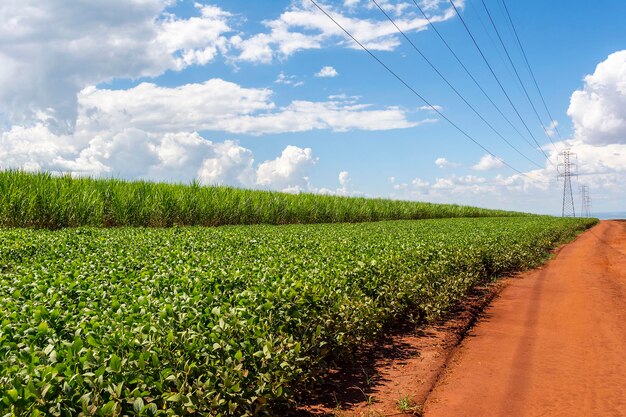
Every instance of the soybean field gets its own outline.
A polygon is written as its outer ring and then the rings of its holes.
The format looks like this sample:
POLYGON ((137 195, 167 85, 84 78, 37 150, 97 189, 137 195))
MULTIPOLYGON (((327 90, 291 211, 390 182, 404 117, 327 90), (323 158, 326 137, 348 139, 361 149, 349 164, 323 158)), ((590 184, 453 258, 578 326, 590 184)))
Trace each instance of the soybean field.
MULTIPOLYGON (((386 325, 409 315, 418 321, 437 317, 466 294, 469 288, 508 273, 534 267, 546 259, 551 249, 596 223, 595 219, 532 217, 475 218, 304 225, 146 228, 80 228, 56 230, 0 229, 0 405, 0 416, 116 416, 120 415, 153 416, 181 415, 244 416, 271 414, 276 406, 287 407, 299 390, 324 373, 325 366, 336 357, 379 335, 386 325)), ((69 181, 49 178, 45 181, 69 181)))

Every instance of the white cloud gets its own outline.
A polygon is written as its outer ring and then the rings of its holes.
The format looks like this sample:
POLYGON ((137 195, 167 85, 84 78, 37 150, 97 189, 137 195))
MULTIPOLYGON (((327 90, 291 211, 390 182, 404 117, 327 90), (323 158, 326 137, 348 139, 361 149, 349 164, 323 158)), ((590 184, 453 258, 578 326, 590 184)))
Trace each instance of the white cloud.
POLYGON ((479 171, 484 171, 491 170, 503 167, 504 165, 503 161, 489 154, 485 154, 478 163, 472 166, 472 169, 479 171))
POLYGON ((79 149, 74 142, 73 137, 69 135, 56 135, 40 122, 34 126, 29 128, 18 126, 14 126, 10 131, 4 132, 0 131, 0 169, 15 168, 21 168, 29 170, 66 170, 64 163, 68 158, 75 157, 79 149))
POLYGON ((80 113, 77 128, 92 131, 127 128, 134 127, 142 130, 171 132, 180 130, 189 131, 211 130, 258 135, 273 133, 299 132, 319 129, 330 129, 334 131, 363 130, 383 130, 413 127, 432 120, 428 119, 417 122, 409 121, 405 111, 397 107, 374 109, 369 104, 356 104, 353 99, 316 102, 299 100, 277 109, 271 99, 273 91, 266 88, 247 88, 219 79, 212 79, 203 83, 189 84, 173 88, 158 86, 147 82, 127 90, 111 90, 88 87, 79 94, 80 113))
POLYGON ((298 87, 304 85, 304 81, 297 81, 297 77, 294 75, 286 75, 281 71, 278 76, 276 80, 274 81, 277 85, 278 84, 290 85, 294 87, 298 87))
POLYGON ((370 109, 371 105, 355 104, 350 104, 334 101, 325 102, 295 101, 289 105, 274 112, 262 114, 252 117, 230 121, 229 125, 222 128, 225 130, 237 133, 261 134, 266 133, 300 132, 318 129, 329 129, 340 132, 358 129, 363 130, 383 130, 414 127, 424 123, 433 122, 437 119, 427 119, 417 122, 407 121, 405 111, 396 107, 389 107, 383 110, 370 109))
POLYGON ((590 185, 591 196, 599 198, 605 210, 622 210, 626 202, 624 188, 626 181, 626 49, 609 55, 606 60, 598 64, 593 74, 587 75, 584 79, 584 87, 572 93, 568 114, 571 118, 575 129, 573 139, 561 144, 561 147, 568 147, 578 155, 578 181, 590 185))
POLYGON ((241 117, 261 111, 271 111, 276 106, 270 100, 273 93, 270 89, 245 88, 233 83, 218 79, 212 79, 202 83, 188 84, 173 88, 161 87, 151 83, 143 83, 127 90, 112 90, 89 87, 80 92, 78 98, 80 110, 77 128, 95 131, 133 127, 145 130, 158 131, 199 130, 234 130, 233 123, 238 120, 243 123, 241 117))
POLYGON ((554 138, 557 133, 557 128, 559 124, 558 121, 554 120, 552 120, 546 129, 546 132, 550 138, 554 138))
POLYGON ((305 191, 308 187, 308 176, 306 175, 309 168, 317 162, 317 158, 313 157, 312 148, 301 148, 290 145, 285 148, 280 156, 273 160, 269 160, 260 164, 257 170, 256 177, 256 184, 263 186, 270 186, 277 189, 289 192, 296 192, 305 191))
MULTIPOLYGON (((626 195, 624 185, 626 181, 626 51, 620 51, 610 55, 607 59, 598 65, 594 73, 585 77, 584 87, 572 94, 568 112, 576 129, 572 138, 555 143, 556 148, 546 147, 551 163, 546 162, 545 168, 525 172, 524 174, 498 175, 492 178, 472 175, 452 175, 427 182, 419 177, 408 183, 400 183, 393 179, 391 197, 424 200, 434 202, 468 204, 480 206, 556 214, 561 212, 562 181, 557 181, 557 172, 552 164, 557 164, 557 153, 567 147, 578 156, 577 177, 573 178, 574 202, 577 212, 580 208, 580 197, 577 191, 577 184, 588 184, 595 208, 606 211, 620 211, 626 204, 626 195)), ((499 164, 491 155, 486 155, 473 168, 488 168, 499 164)), ((557 126, 555 121, 550 127, 557 126)))
POLYGON ((430 183, 418 177, 416 177, 411 181, 410 185, 411 189, 418 193, 423 194, 428 194, 429 192, 430 183))
POLYGON ((348 183, 350 182, 349 173, 350 172, 345 171, 341 171, 339 174, 338 179, 339 183, 343 189, 344 188, 347 187, 348 183))
POLYGON ((319 189, 311 188, 310 191, 320 194, 332 195, 345 196, 364 196, 365 193, 351 189, 350 185, 351 181, 350 175, 348 171, 341 171, 338 176, 339 187, 335 189, 321 188, 319 189))
POLYGON ((228 20, 232 15, 216 6, 208 5, 202 5, 195 3, 196 8, 200 10, 200 16, 182 20, 174 15, 167 15, 161 24, 157 38, 157 42, 165 46, 168 53, 175 56, 175 69, 181 69, 194 64, 204 65, 213 60, 219 51, 226 51, 228 42, 224 34, 232 31, 228 24, 228 20))
POLYGON ((335 68, 331 66, 324 66, 324 67, 320 69, 321 70, 314 75, 317 77, 330 78, 335 77, 339 75, 335 68))
MULTIPOLYGON (((236 52, 240 59, 262 62, 277 55, 288 56, 299 50, 321 46, 321 41, 342 40, 334 28, 305 2, 290 6, 277 20, 264 22, 271 32, 253 35, 244 40, 244 34, 235 34, 230 22, 236 17, 216 6, 195 4, 195 13, 183 19, 168 12, 169 0, 97 0, 88 3, 70 4, 65 0, 38 2, 31 0, 8 0, 0 3, 0 18, 4 23, 0 30, 0 121, 6 128, 44 126, 56 135, 71 134, 75 130, 108 130, 108 123, 114 123, 112 130, 123 128, 156 131, 224 130, 228 132, 257 134, 328 129, 341 131, 363 127, 368 130, 410 127, 418 124, 407 121, 405 112, 397 107, 375 110, 348 100, 325 102, 295 101, 276 111, 268 89, 247 89, 218 80, 166 89, 147 82, 123 92, 89 87, 116 79, 133 79, 157 76, 168 70, 180 70, 192 65, 205 65, 221 53, 236 52), (234 98, 230 101, 225 94, 232 94, 234 98), (300 116, 304 122, 295 121, 300 116)), ((353 26, 365 34, 380 26, 381 22, 350 18, 353 26)), ((302 83, 283 73, 276 82, 297 86, 302 83)), ((408 25, 416 29, 424 26, 413 19, 408 25)), ((385 38, 386 28, 371 39, 385 38)))
POLYGON ((432 107, 427 105, 421 106, 420 105, 419 110, 433 112, 436 110, 440 112, 443 111, 443 107, 435 104, 436 105, 432 105, 432 107))
MULTIPOLYGON (((253 169, 253 156, 250 150, 240 146, 236 141, 226 141, 214 145, 214 151, 212 156, 204 159, 198 174, 198 177, 201 183, 210 184, 227 184, 234 183, 238 185, 251 186, 255 183, 255 173, 253 169)), ((283 180, 288 183, 293 179, 287 178, 283 180)), ((273 186, 276 184, 268 184, 267 185, 273 186)), ((296 178, 292 180, 298 181, 296 178)))
POLYGON ((166 13, 167 0, 96 0, 88 2, 72 2, 65 0, 7 0, 0 3, 0 64, 0 115, 6 123, 33 127, 40 121, 55 132, 71 132, 77 115, 77 93, 87 86, 109 81, 115 78, 133 78, 158 75, 169 69, 178 70, 193 64, 205 64, 213 59, 218 51, 226 47, 226 34, 231 31, 228 22, 229 14, 214 6, 198 6, 197 15, 185 20, 166 13))
MULTIPOLYGON (((378 0, 378 4, 383 10, 396 16, 400 16, 407 13, 408 10, 415 8, 413 4, 409 2, 395 2, 388 0, 378 0)), ((374 9, 378 10, 377 6, 371 2, 367 2, 367 8, 374 9)))
POLYGON ((407 121, 403 110, 397 108, 373 109, 368 104, 355 104, 354 99, 318 102, 296 101, 283 108, 277 108, 270 99, 273 93, 270 89, 247 88, 219 79, 212 79, 200 84, 189 84, 172 88, 143 83, 129 90, 111 90, 87 87, 78 94, 78 118, 72 134, 55 132, 42 122, 30 127, 14 125, 0 132, 0 159, 3 168, 19 168, 73 173, 77 175, 113 175, 125 178, 142 178, 173 181, 187 181, 196 178, 205 183, 220 183, 244 186, 258 186, 294 190, 312 189, 304 179, 303 169, 314 163, 310 148, 287 147, 281 156, 273 161, 266 161, 255 169, 252 152, 234 141, 212 142, 200 136, 197 131, 217 130, 235 133, 266 134, 321 129, 340 131, 355 129, 377 130, 415 126, 420 123, 407 121))
POLYGON ((576 138, 583 142, 596 145, 602 145, 619 143, 626 144, 626 49, 609 55, 607 59, 599 64, 594 73, 584 78, 585 84, 583 89, 574 92, 571 97, 568 113, 574 124, 576 138))
POLYGON ((447 178, 438 178, 432 186, 432 189, 446 189, 451 191, 455 193, 469 189, 478 190, 477 186, 479 186, 487 182, 486 178, 470 175, 460 176, 452 175, 447 178))
POLYGON ((443 157, 440 157, 435 160, 435 165, 440 168, 457 167, 461 164, 453 162, 447 160, 447 159, 443 157))
POLYGON ((430 181, 418 177, 407 183, 392 183, 393 191, 389 197, 441 203, 465 204, 484 207, 499 208, 521 211, 530 211, 546 213, 552 212, 556 213, 558 202, 552 199, 558 186, 556 181, 549 182, 542 171, 526 174, 540 181, 532 181, 528 178, 517 174, 509 176, 498 176, 494 178, 472 175, 459 175, 453 174, 446 177, 440 177, 430 181))
MULTIPOLYGON (((270 31, 263 33, 258 33, 246 38, 240 35, 230 38, 233 48, 239 50, 239 55, 234 59, 243 61, 267 63, 271 62, 277 57, 288 57, 300 50, 319 49, 325 46, 338 44, 353 49, 360 49, 339 27, 307 0, 294 1, 294 3, 276 19, 263 22, 270 31)), ((321 5, 338 22, 365 46, 373 50, 392 51, 400 45, 397 29, 381 13, 376 13, 373 19, 351 16, 362 2, 351 0, 344 0, 344 11, 338 6, 321 5)), ((417 9, 408 2, 394 3, 381 0, 381 7, 397 15, 396 24, 407 33, 426 30, 429 24, 422 16, 406 10, 417 9)), ((430 18, 434 23, 451 19, 455 16, 454 12, 446 1, 438 1, 430 7, 432 14, 430 18)), ((367 10, 373 7, 368 0, 363 7, 367 10)), ((459 7, 463 6, 463 1, 456 1, 459 7)))
POLYGON ((236 141, 213 142, 205 139, 196 133, 155 133, 133 128, 124 129, 117 132, 102 132, 90 140, 64 135, 56 135, 41 124, 31 128, 16 127, 0 134, 0 159, 3 163, 2 168, 12 167, 33 171, 45 171, 69 173, 76 175, 111 176, 130 179, 145 179, 182 182, 188 182, 195 179, 204 184, 219 184, 250 187, 262 186, 266 188, 282 190, 307 189, 307 180, 305 176, 307 168, 317 161, 310 148, 303 149, 293 146, 287 146, 276 160, 262 162, 256 169, 252 151, 239 145, 236 141), (81 142, 85 143, 82 149, 74 145, 81 142))

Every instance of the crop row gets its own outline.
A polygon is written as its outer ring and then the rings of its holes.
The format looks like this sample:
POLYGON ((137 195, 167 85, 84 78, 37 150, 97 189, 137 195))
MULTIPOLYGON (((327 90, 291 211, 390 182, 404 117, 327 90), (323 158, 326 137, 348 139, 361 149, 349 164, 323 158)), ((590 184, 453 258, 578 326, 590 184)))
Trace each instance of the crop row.
POLYGON ((388 200, 384 199, 353 198, 310 194, 289 194, 269 191, 237 189, 226 187, 143 182, 132 182, 114 179, 73 178, 69 176, 54 176, 48 173, 35 174, 18 171, 0 171, 0 227, 30 227, 56 229, 66 227, 93 226, 150 226, 167 227, 175 225, 193 225, 210 226, 244 224, 282 224, 305 223, 356 222, 387 220, 463 217, 480 217, 522 215, 518 213, 464 206, 388 200))
POLYGON ((333 356, 349 350, 378 334, 385 324, 408 314, 425 318, 436 316, 465 294, 469 287, 500 274, 533 266, 542 261, 553 246, 593 224, 594 220, 527 217, 513 218, 457 219, 324 225, 194 227, 159 229, 126 228, 108 229, 79 228, 56 231, 24 229, 0 230, 0 303, 3 313, 0 319, 0 415, 32 416, 119 415, 180 415, 194 413, 217 416, 261 414, 277 404, 288 404, 296 388, 311 379, 333 356))

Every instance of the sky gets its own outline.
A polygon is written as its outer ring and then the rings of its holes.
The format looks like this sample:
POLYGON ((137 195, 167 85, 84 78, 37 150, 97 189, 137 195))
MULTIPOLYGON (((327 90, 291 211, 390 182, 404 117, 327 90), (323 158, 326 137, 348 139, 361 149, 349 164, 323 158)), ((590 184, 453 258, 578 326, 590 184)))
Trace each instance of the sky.
POLYGON ((626 2, 569 0, 455 0, 456 12, 448 0, 415 0, 434 26, 430 25, 413 0, 316 0, 319 5, 397 76, 392 75, 309 0, 231 0, 227 1, 139 0, 49 1, 3 0, 0 9, 0 168, 158 181, 229 185, 238 187, 463 204, 560 215, 564 182, 558 179, 559 153, 569 148, 575 155, 577 176, 572 181, 576 211, 581 209, 579 186, 588 184, 594 212, 626 210, 626 25, 626 2), (532 75, 517 41, 516 33, 531 69, 532 75))

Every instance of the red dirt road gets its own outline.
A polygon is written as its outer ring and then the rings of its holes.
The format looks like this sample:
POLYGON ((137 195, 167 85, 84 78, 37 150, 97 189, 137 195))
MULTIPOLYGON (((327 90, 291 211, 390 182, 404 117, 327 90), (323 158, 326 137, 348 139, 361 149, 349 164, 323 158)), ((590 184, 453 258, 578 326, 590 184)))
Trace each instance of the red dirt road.
POLYGON ((446 371, 427 400, 424 410, 425 417, 550 416, 626 416, 626 221, 604 221, 561 250, 555 258, 542 268, 523 274, 521 279, 514 279, 486 311, 485 315, 459 347, 446 371))

